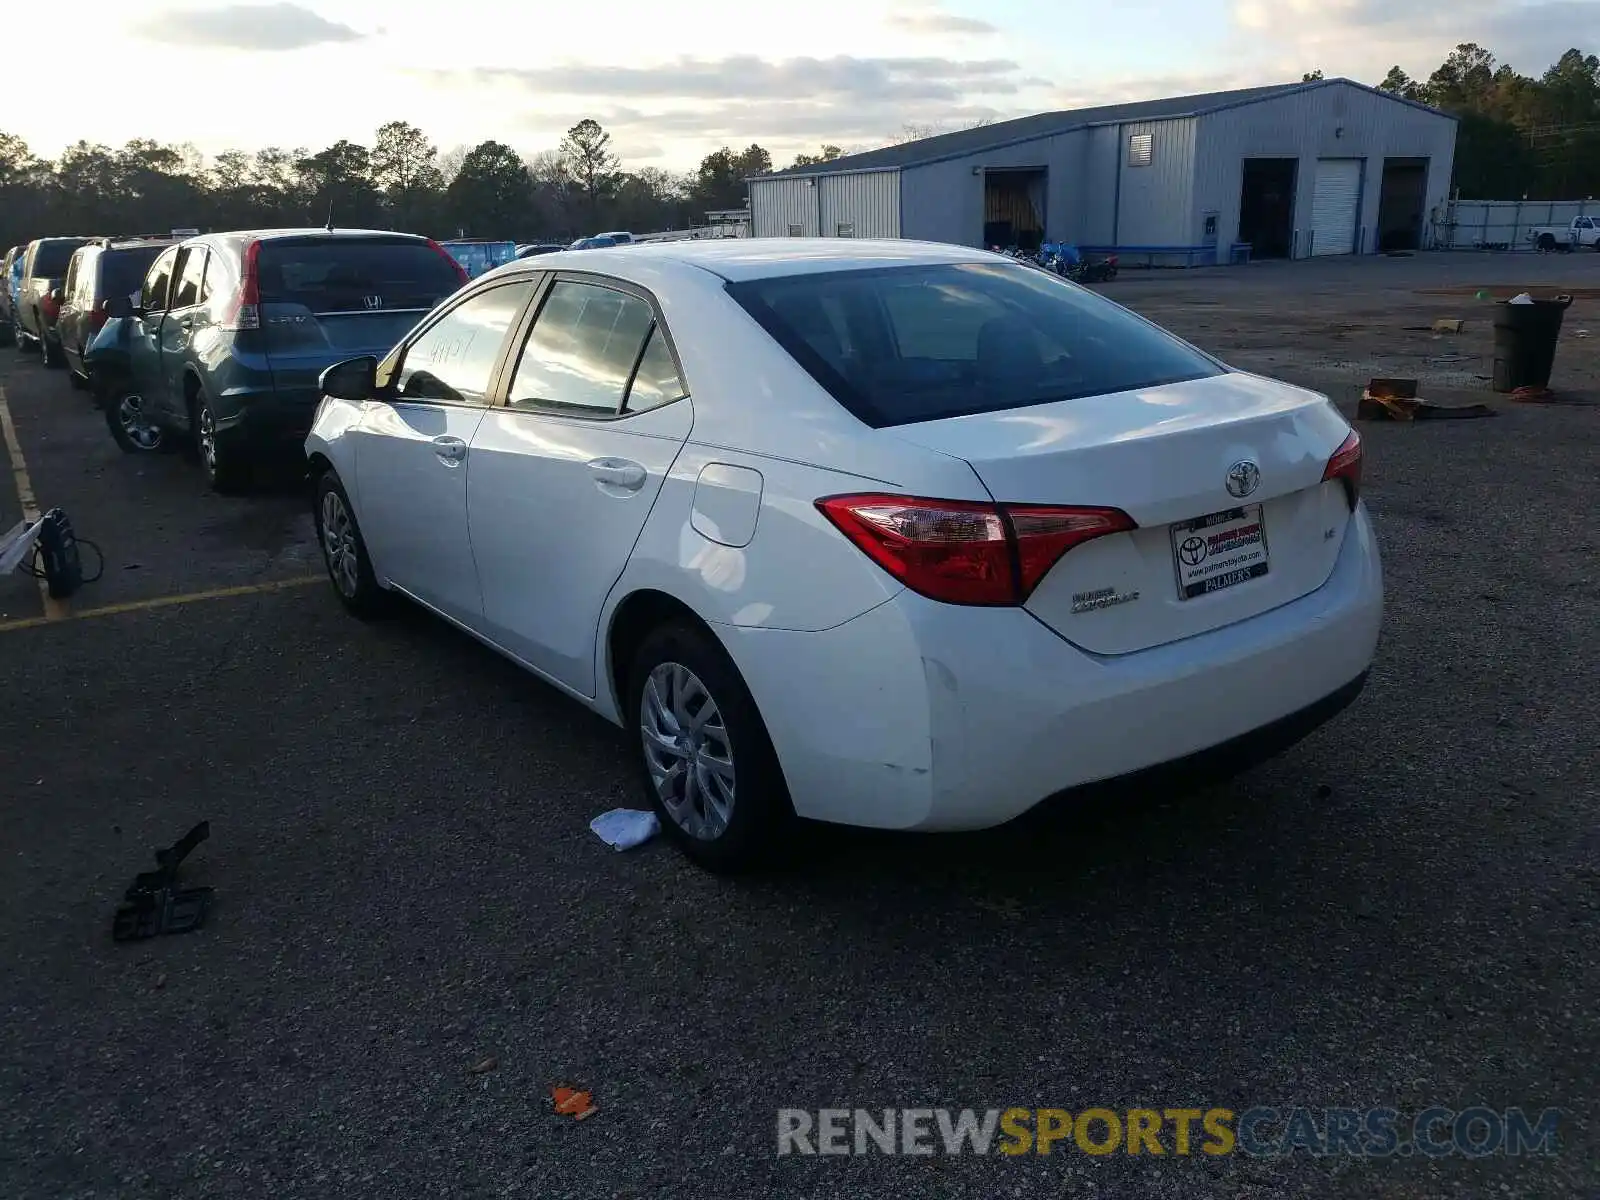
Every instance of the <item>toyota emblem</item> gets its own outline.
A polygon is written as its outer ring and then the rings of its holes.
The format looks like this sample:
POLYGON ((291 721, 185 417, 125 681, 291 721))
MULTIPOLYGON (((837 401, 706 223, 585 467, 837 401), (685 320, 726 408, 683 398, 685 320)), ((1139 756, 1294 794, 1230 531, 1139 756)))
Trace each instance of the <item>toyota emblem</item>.
POLYGON ((1233 497, 1240 498, 1248 496, 1256 490, 1260 482, 1260 467, 1253 461, 1247 459, 1238 461, 1228 468, 1225 479, 1226 489, 1233 497))
POLYGON ((1184 564, 1191 567, 1198 566, 1205 558, 1207 554, 1207 546, 1205 540, 1198 536, 1190 536, 1183 541, 1179 547, 1179 557, 1184 564))

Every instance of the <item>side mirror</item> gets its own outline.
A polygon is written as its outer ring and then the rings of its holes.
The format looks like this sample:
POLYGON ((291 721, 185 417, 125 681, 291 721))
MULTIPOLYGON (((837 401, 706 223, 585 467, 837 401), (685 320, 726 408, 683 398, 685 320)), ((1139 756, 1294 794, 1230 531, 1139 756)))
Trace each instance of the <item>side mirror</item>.
POLYGON ((323 394, 334 398, 357 402, 373 398, 376 392, 376 372, 379 359, 370 355, 351 359, 338 363, 326 369, 319 378, 319 386, 323 394))
POLYGON ((127 297, 115 296, 105 300, 102 307, 108 319, 122 319, 130 317, 134 314, 134 305, 127 297))

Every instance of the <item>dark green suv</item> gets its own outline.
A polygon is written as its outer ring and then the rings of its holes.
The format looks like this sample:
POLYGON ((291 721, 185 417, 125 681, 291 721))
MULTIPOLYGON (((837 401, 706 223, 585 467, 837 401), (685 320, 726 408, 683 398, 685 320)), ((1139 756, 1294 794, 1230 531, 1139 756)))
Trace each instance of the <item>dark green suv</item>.
POLYGON ((108 303, 111 320, 84 357, 92 372, 115 380, 105 391, 108 425, 121 446, 130 452, 154 450, 175 436, 192 446, 214 489, 228 491, 245 483, 255 462, 276 450, 301 446, 320 399, 318 380, 324 368, 354 356, 386 354, 423 315, 466 282, 465 271, 436 243, 423 237, 378 231, 299 229, 206 234, 164 250, 146 273, 137 302, 108 303))

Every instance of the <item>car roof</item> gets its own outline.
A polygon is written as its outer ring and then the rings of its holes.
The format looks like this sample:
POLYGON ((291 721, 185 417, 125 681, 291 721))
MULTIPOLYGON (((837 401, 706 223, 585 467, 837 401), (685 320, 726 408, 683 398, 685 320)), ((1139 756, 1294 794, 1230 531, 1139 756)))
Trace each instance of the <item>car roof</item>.
MULTIPOLYGON (((561 270, 593 269, 627 278, 629 265, 636 267, 643 263, 678 263, 702 269, 731 282, 791 275, 887 267, 992 262, 998 257, 990 252, 949 244, 892 239, 775 238, 723 238, 673 242, 636 243, 624 249, 609 247, 569 251, 561 270)), ((551 268, 526 265, 528 260, 519 260, 528 270, 547 270, 551 268)))
POLYGON ((336 227, 332 229, 325 227, 310 227, 302 228, 287 227, 283 228, 243 230, 226 230, 198 236, 203 237, 223 237, 256 240, 266 240, 282 238, 327 238, 331 239, 394 238, 422 242, 427 240, 419 235, 409 234, 397 231, 336 227))

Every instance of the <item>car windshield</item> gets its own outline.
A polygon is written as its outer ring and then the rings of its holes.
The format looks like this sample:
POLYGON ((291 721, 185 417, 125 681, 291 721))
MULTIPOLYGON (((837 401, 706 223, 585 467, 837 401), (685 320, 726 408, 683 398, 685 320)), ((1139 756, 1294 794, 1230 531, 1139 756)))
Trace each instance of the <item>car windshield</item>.
POLYGON ((879 268, 796 275, 729 283, 728 293, 840 403, 869 426, 884 427, 1140 389, 1221 374, 1225 368, 1169 334, 1098 295, 1031 267, 977 263, 879 268))
POLYGON ((102 298, 131 295, 139 290, 143 279, 149 268, 164 247, 157 245, 111 250, 104 253, 101 258, 102 263, 99 293, 102 298))
POLYGON ((58 278, 64 276, 67 267, 74 251, 85 243, 77 240, 54 240, 41 243, 37 252, 32 269, 33 276, 37 278, 58 278))
POLYGON ((451 259, 423 241, 411 239, 366 238, 355 239, 319 238, 313 240, 276 239, 260 242, 258 274, 261 301, 265 304, 300 304, 318 313, 428 309, 458 289, 461 280, 451 259))

